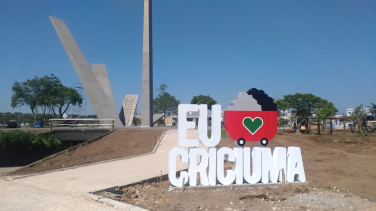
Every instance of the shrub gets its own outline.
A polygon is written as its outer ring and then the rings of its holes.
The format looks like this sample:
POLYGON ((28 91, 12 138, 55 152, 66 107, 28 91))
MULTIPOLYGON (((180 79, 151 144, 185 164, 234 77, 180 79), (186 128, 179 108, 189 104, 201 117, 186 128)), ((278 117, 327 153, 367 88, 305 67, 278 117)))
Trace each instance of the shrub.
POLYGON ((56 135, 51 133, 41 134, 37 134, 29 131, 13 130, 7 131, 0 131, 0 151, 4 151, 17 154, 22 153, 24 154, 35 153, 46 156, 57 151, 61 146, 61 142, 56 135))

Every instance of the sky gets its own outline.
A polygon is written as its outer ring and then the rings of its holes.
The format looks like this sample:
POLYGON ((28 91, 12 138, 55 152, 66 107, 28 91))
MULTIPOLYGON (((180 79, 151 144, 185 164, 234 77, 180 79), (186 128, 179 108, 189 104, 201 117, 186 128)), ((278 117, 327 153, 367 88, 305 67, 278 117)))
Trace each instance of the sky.
MULTIPOLYGON (((287 1, 273 0, 266 1, 246 0, 153 0, 153 59, 154 91, 164 82, 168 85, 167 92, 174 96, 183 103, 189 103, 194 95, 210 95, 225 109, 238 94, 252 88, 262 89, 272 98, 283 98, 283 95, 299 93, 311 93, 334 103, 340 114, 345 113, 347 108, 376 103, 376 1, 330 0, 291 0, 287 1)), ((89 63, 98 63, 106 65, 117 109, 119 113, 125 94, 141 94, 143 13, 143 0, 64 0, 0 0, 0 112, 31 112, 28 107, 13 108, 10 106, 12 93, 11 87, 14 82, 51 74, 56 75, 65 86, 73 86, 79 79, 49 19, 52 16, 64 20, 89 63)), ((94 114, 94 110, 88 100, 87 114, 94 114)), ((140 113, 141 101, 139 99, 137 112, 140 113)))

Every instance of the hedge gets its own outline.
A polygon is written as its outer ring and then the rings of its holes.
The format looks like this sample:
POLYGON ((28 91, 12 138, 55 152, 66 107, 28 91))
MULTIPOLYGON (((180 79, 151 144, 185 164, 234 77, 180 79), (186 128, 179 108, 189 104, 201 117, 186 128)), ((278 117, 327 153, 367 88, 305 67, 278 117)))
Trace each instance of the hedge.
POLYGON ((56 135, 51 133, 41 134, 37 134, 30 131, 14 130, 7 131, 0 131, 0 157, 3 159, 8 158, 12 160, 11 157, 15 157, 21 159, 23 163, 32 161, 26 161, 31 159, 33 160, 42 158, 50 155, 60 150, 62 146, 62 142, 58 139, 56 135), (8 156, 13 155, 10 157, 8 156))

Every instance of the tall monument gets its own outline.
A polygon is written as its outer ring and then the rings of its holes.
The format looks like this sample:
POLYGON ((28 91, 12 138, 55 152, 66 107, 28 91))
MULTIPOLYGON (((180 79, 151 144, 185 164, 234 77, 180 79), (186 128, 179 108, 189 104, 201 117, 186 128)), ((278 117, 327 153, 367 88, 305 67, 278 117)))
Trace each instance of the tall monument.
POLYGON ((143 38, 143 53, 142 76, 142 100, 141 105, 142 103, 141 114, 141 127, 153 127, 153 71, 152 66, 153 68, 152 57, 152 0, 144 0, 144 15, 143 38))
POLYGON ((68 55, 75 70, 87 94, 95 112, 99 119, 115 119, 116 126, 121 126, 122 124, 117 114, 113 96, 105 65, 97 64, 92 64, 91 68, 76 42, 67 26, 64 21, 54 17, 50 16, 50 19, 62 43, 65 50, 68 55))

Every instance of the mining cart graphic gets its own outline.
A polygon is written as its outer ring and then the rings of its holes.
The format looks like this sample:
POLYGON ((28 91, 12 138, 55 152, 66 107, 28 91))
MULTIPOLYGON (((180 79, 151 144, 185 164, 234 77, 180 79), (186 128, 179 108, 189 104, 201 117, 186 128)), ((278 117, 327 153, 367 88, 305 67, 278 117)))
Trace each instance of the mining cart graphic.
POLYGON ((246 92, 241 92, 235 99, 225 111, 224 115, 225 129, 229 137, 233 139, 238 146, 244 146, 246 141, 259 141, 262 146, 268 146, 269 141, 273 139, 277 131, 278 124, 277 113, 277 107, 272 98, 267 95, 263 90, 258 90, 253 88, 246 92))

